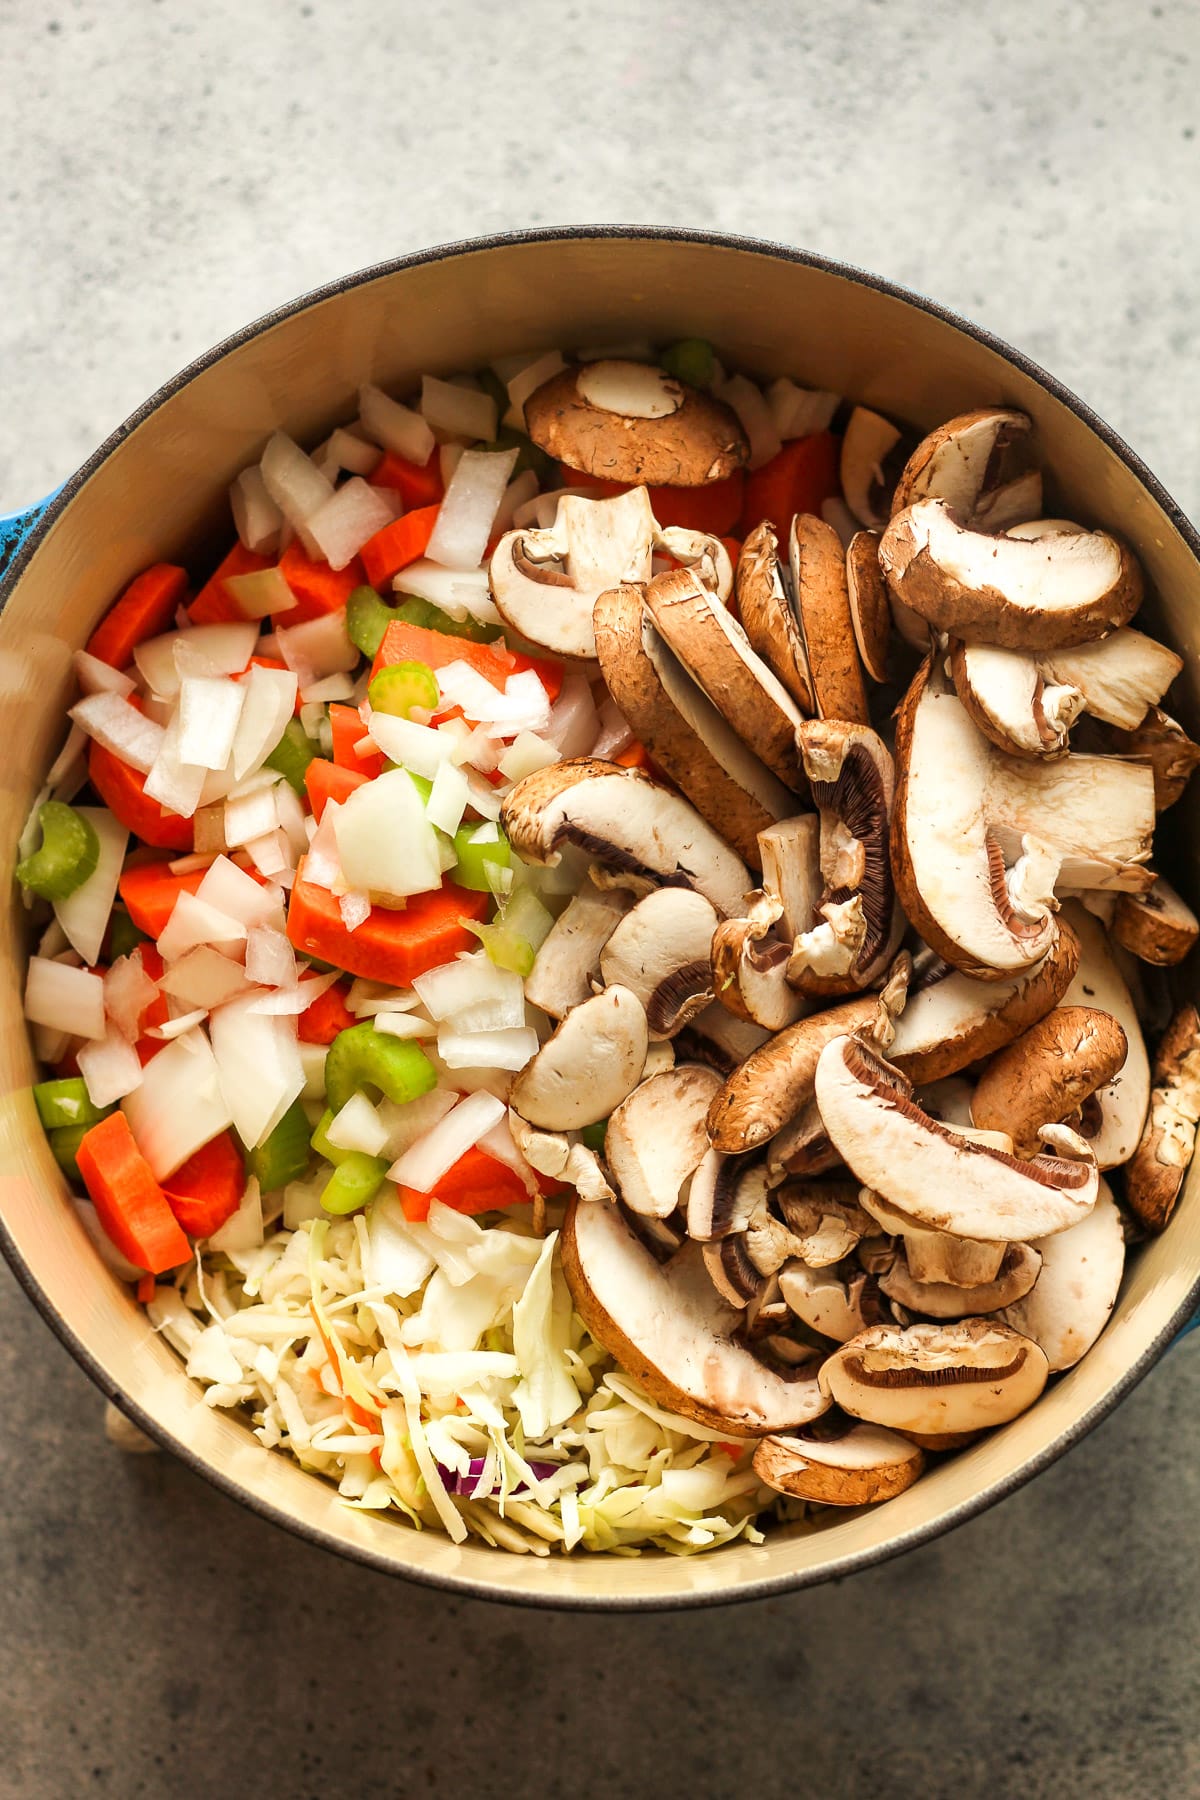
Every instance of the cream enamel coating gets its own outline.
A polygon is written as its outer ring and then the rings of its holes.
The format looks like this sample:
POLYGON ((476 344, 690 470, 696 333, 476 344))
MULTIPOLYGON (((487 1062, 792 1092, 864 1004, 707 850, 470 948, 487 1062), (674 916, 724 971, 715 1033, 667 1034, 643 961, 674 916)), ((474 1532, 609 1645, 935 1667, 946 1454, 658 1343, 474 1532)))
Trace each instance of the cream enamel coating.
MULTIPOLYGON (((752 245, 607 231, 493 244, 425 257, 322 296, 233 345, 135 420, 58 502, 11 584, 0 627, 9 725, 24 749, 0 802, 0 843, 7 858, 60 734, 70 655, 123 584, 156 556, 201 563, 216 551, 227 485, 276 426, 314 442, 365 378, 396 387, 425 370, 452 371, 524 345, 576 343, 639 333, 664 342, 679 333, 678 294, 689 294, 689 327, 714 337, 738 367, 838 390, 925 431, 987 399, 1030 412, 1063 509, 1103 521, 1133 546, 1159 599, 1170 642, 1188 659, 1176 705, 1193 723, 1200 694, 1200 572, 1184 524, 1122 453, 1032 371, 927 307, 842 272, 752 245)), ((2 1216, 7 1244, 25 1282, 97 1379, 209 1477, 279 1522, 383 1569, 509 1601, 594 1607, 699 1604, 811 1582, 879 1558, 956 1522, 1017 1483, 1091 1425, 1168 1342, 1200 1278, 1200 1171, 1192 1174, 1168 1234, 1138 1249, 1106 1331, 1089 1356, 1010 1426, 929 1471, 921 1481, 877 1511, 824 1517, 815 1531, 777 1530, 762 1547, 736 1544, 712 1559, 517 1559, 347 1509, 332 1490, 283 1458, 266 1456, 238 1418, 203 1406, 169 1347, 150 1334, 129 1295, 94 1257, 36 1124, 15 978, 0 996, 2 1216)), ((1200 892, 1200 796, 1190 793, 1170 820, 1182 893, 1194 905, 1200 892)))

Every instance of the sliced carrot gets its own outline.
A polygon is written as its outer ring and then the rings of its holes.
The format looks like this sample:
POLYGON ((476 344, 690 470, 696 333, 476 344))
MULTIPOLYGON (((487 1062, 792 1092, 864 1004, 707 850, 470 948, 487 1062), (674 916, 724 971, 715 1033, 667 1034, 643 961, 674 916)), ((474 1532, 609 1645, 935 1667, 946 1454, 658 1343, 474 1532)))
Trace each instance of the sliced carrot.
POLYGON ((404 988, 417 976, 453 959, 459 951, 473 949, 478 941, 461 921, 483 919, 491 902, 487 893, 464 890, 447 881, 440 890, 411 896, 402 910, 374 906, 364 923, 350 933, 341 918, 338 902, 332 893, 305 880, 303 858, 299 865, 288 908, 287 934, 295 949, 354 974, 404 988))
POLYGON ((431 1193, 404 1186, 399 1187, 399 1196, 406 1219, 417 1222, 427 1218, 430 1202, 434 1199, 460 1213, 475 1214, 526 1202, 531 1198, 522 1179, 513 1169, 475 1146, 464 1154, 436 1184, 431 1193))
POLYGON ((157 1283, 154 1275, 146 1274, 139 1279, 135 1291, 138 1302, 143 1305, 147 1305, 154 1300, 157 1290, 157 1283))
POLYGON ((190 1248, 161 1188, 136 1144, 125 1115, 117 1110, 84 1134, 76 1153, 76 1162, 104 1230, 119 1250, 134 1264, 155 1274, 177 1267, 190 1258, 190 1248))
POLYGON ((194 845, 193 822, 167 810, 145 795, 145 777, 100 744, 93 742, 89 747, 88 766, 90 783, 121 825, 147 844, 177 851, 190 851, 194 845))
POLYGON ((237 1211, 246 1183, 245 1167, 231 1132, 223 1131, 204 1145, 163 1183, 163 1192, 176 1221, 191 1237, 208 1237, 237 1211))
POLYGON ((387 451, 368 479, 371 485, 399 493, 407 510, 437 505, 443 496, 444 486, 441 475, 439 451, 435 448, 424 466, 417 465, 393 452, 387 451))
MULTIPOLYGON (((181 893, 196 893, 206 871, 196 870, 183 874, 173 874, 165 860, 125 867, 120 877, 117 889, 134 925, 154 940, 160 936, 181 893)), ((143 945, 143 964, 153 980, 162 972, 161 959, 156 975, 149 964, 149 947, 143 945)))
POLYGON ((787 442, 778 454, 747 477, 739 529, 743 537, 765 520, 770 520, 778 535, 787 532, 795 513, 819 513, 822 502, 839 493, 838 440, 828 431, 787 442))
POLYGON ((501 691, 512 674, 529 669, 535 670, 552 703, 560 693, 563 677, 563 665, 551 659, 529 657, 508 649, 501 639, 486 645, 398 620, 388 625, 372 667, 372 679, 384 666, 403 661, 419 661, 436 670, 456 661, 464 662, 501 691))
POLYGON ((369 580, 377 589, 387 585, 401 569, 423 556, 432 535, 440 509, 436 504, 407 512, 399 519, 384 527, 364 544, 361 551, 361 559, 369 580))
POLYGON ((333 762, 341 768, 373 778, 384 771, 386 760, 377 750, 365 756, 357 755, 354 747, 368 735, 356 707, 334 703, 329 706, 329 718, 332 734, 333 762))
POLYGON ((188 611, 191 624, 230 622, 243 620, 245 616, 235 600, 224 587, 226 579, 259 572, 274 566, 274 558, 250 552, 239 542, 234 546, 199 592, 188 611))
POLYGON ((125 669, 130 664, 136 645, 173 628, 177 608, 185 597, 188 581, 186 571, 178 566, 162 563, 153 565, 133 580, 111 608, 89 639, 86 648, 90 654, 118 669, 125 669))
POLYGON ((343 570, 333 570, 327 563, 316 561, 308 556, 299 540, 295 538, 284 552, 278 565, 296 601, 295 606, 275 616, 277 624, 288 627, 335 612, 344 607, 354 589, 365 584, 367 578, 362 561, 356 555, 343 570))
POLYGON ((366 773, 343 768, 323 758, 314 758, 305 771, 305 787, 313 816, 320 822, 326 804, 331 799, 340 804, 358 787, 368 779, 366 773))
POLYGON ((613 758, 616 763, 625 767, 643 769, 649 769, 651 765, 645 746, 635 737, 628 746, 613 758))
POLYGON ((348 988, 339 983, 329 988, 306 1008, 299 1016, 297 1029, 300 1041, 315 1044, 330 1044, 340 1032, 360 1022, 345 1003, 348 988))

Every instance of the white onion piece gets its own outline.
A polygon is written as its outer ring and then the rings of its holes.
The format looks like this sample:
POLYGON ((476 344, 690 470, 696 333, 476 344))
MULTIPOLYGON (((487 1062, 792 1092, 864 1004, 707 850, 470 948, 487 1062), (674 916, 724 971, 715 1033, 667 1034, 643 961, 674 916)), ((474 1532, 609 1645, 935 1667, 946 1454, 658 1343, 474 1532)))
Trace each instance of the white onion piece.
POLYGON ((489 959, 485 950, 481 949, 415 977, 413 986, 423 1006, 436 1021, 448 1020, 465 1031, 503 1028, 523 1024, 525 1019, 523 981, 517 973, 497 967, 489 959))
POLYGON ((405 594, 428 600, 453 616, 469 613, 476 617, 475 608, 489 601, 487 569, 450 570, 424 557, 409 564, 394 578, 393 588, 405 594))
POLYGON ((343 874, 350 888, 366 893, 402 897, 441 887, 441 871, 435 834, 427 818, 418 791, 403 769, 388 771, 354 790, 341 806, 335 820, 334 831, 343 874))
POLYGON ((114 901, 128 841, 128 832, 105 807, 80 806, 75 809, 92 826, 98 840, 98 860, 92 874, 68 898, 53 902, 55 916, 72 946, 88 965, 97 963, 114 901))
POLYGON ((256 554, 268 554, 278 545, 280 529, 283 521, 282 513, 268 492, 259 466, 253 465, 245 469, 230 486, 230 504, 239 539, 244 548, 256 554))
POLYGON ((278 816, 273 787, 263 787, 243 796, 225 800, 224 829, 227 845, 232 849, 273 832, 278 827, 278 816))
POLYGON ((207 772, 201 767, 184 762, 181 753, 181 721, 177 712, 166 728, 158 754, 145 779, 144 793, 166 809, 186 818, 192 816, 200 802, 207 772))
POLYGON ((234 951, 245 941, 247 933, 245 924, 204 901, 199 895, 182 892, 176 901, 167 923, 157 940, 160 953, 166 961, 174 961, 198 946, 225 946, 234 951))
POLYGON ((294 711, 298 679, 293 671, 255 667, 243 678, 244 702, 232 748, 232 767, 235 778, 239 780, 259 768, 278 743, 294 711))
POLYGON ((714 389, 720 399, 733 408, 745 430, 750 446, 749 466, 753 469, 760 467, 777 455, 783 445, 770 410, 759 387, 744 375, 734 375, 714 389))
POLYGON ((369 476, 377 467, 381 459, 381 453, 379 447, 357 434, 353 428, 335 428, 328 441, 328 451, 337 467, 360 476, 369 476))
POLYGON ((461 1096, 450 1088, 435 1088, 411 1102, 398 1104, 386 1100, 380 1103, 379 1111, 388 1128, 388 1155, 396 1159, 427 1133, 452 1110, 461 1096))
POLYGON ((292 439, 283 432, 276 431, 267 442, 260 465, 264 484, 270 497, 297 532, 309 553, 313 553, 314 542, 307 530, 308 521, 333 494, 332 484, 292 439))
POLYGON ((247 937, 245 967, 248 980, 265 986, 280 987, 294 987, 298 981, 298 971, 294 949, 284 933, 271 927, 258 927, 252 928, 247 937))
POLYGON ((422 467, 436 448, 434 434, 420 414, 394 400, 372 384, 366 384, 359 389, 360 420, 363 429, 373 442, 422 467))
POLYGON ((72 1196, 72 1205, 87 1235, 104 1263, 119 1279, 132 1283, 138 1281, 144 1272, 126 1258, 112 1243, 100 1222, 92 1202, 72 1196))
POLYGON ((243 847, 260 874, 269 879, 284 882, 294 868, 294 858, 287 836, 281 829, 277 828, 261 836, 247 840, 243 847))
POLYGON ((493 441, 496 435, 498 415, 495 399, 481 390, 472 390, 425 375, 422 381, 421 412, 431 429, 475 440, 493 441))
POLYGON ((179 701, 179 755, 182 763, 208 770, 224 769, 230 758, 245 698, 245 687, 229 678, 187 675, 181 682, 179 701))
POLYGON ((162 991, 187 1005, 208 1011, 245 992, 248 984, 244 970, 240 965, 206 943, 185 953, 167 969, 158 984, 162 991))
POLYGON ((281 917, 279 893, 256 881, 223 855, 213 862, 197 890, 197 898, 238 920, 247 928, 278 923, 281 917))
POLYGON ((164 728, 147 718, 123 696, 109 692, 98 692, 85 697, 70 708, 68 716, 90 737, 141 773, 148 773, 159 755, 165 735, 164 728))
POLYGON ((72 660, 75 672, 82 693, 112 692, 122 696, 127 696, 134 691, 135 683, 128 675, 84 650, 75 650, 72 660))
POLYGON ((313 885, 331 891, 344 884, 336 836, 336 821, 342 809, 338 802, 328 801, 303 860, 303 879, 313 885))
POLYGON ((567 759, 578 757, 590 751, 600 728, 595 703, 587 674, 581 667, 573 666, 566 669, 559 695, 551 707, 549 723, 541 735, 558 749, 560 757, 567 759))
POLYGON ((117 959, 103 976, 105 1012, 110 1020, 128 1041, 134 1042, 140 1034, 140 1023, 142 1016, 158 997, 158 986, 145 971, 140 948, 136 948, 128 955, 117 959))
POLYGON ((345 609, 341 608, 319 618, 292 627, 277 629, 276 636, 281 659, 297 674, 301 686, 307 686, 324 677, 338 672, 354 670, 361 655, 346 631, 345 609))
POLYGON ((388 1141, 388 1130, 378 1111, 362 1092, 356 1092, 333 1118, 326 1130, 326 1138, 335 1147, 349 1151, 358 1151, 372 1157, 380 1156, 388 1141))
POLYGON ((448 442, 439 445, 438 450, 439 471, 443 488, 447 488, 465 452, 466 446, 456 442, 448 442))
POLYGON ((368 1252, 364 1274, 369 1284, 402 1299, 416 1293, 436 1266, 433 1256, 410 1235, 398 1199, 390 1194, 384 1194, 370 1209, 367 1222, 368 1252))
POLYGON ((511 736, 522 730, 544 730, 550 724, 551 710, 546 691, 534 670, 522 670, 508 677, 503 690, 498 689, 484 676, 464 661, 453 661, 437 671, 439 693, 443 707, 460 706, 468 719, 494 729, 493 735, 511 736))
POLYGON ((239 674, 246 670, 258 640, 256 625, 249 620, 215 623, 163 634, 139 644, 134 651, 134 662, 145 686, 154 694, 171 700, 179 693, 181 676, 175 651, 185 645, 189 656, 203 660, 193 665, 196 672, 217 675, 239 674))
POLYGON ((340 672, 322 678, 302 690, 302 698, 305 705, 325 705, 331 702, 342 702, 350 700, 354 693, 355 684, 348 673, 340 672))
POLYGON ((280 566, 274 566, 269 568, 223 578, 223 585, 226 592, 236 605, 243 618, 254 621, 293 610, 298 602, 280 566))
MULTIPOLYGON (((335 970, 304 980, 294 987, 278 989, 255 997, 248 1010, 254 1013, 290 1017, 298 1016, 340 979, 340 973, 335 970)), ((301 1045, 302 1053, 306 1046, 301 1045)))
POLYGON ((629 746, 634 736, 632 729, 611 698, 607 698, 600 707, 598 716, 599 732, 587 754, 599 759, 610 759, 629 746))
POLYGON ((231 1001, 212 1014, 209 1028, 222 1091, 234 1125, 244 1144, 250 1149, 261 1143, 301 1092, 305 1079, 297 1045, 294 1019, 251 1012, 252 998, 244 998, 231 1001))
POLYGON ((399 990, 382 983, 359 977, 352 981, 346 1003, 349 1011, 360 1017, 369 1016, 382 1009, 405 1011, 413 1010, 420 1004, 418 996, 410 990, 399 990))
POLYGON ((381 1010, 374 1015, 373 1023, 377 1031, 400 1038, 411 1039, 431 1038, 436 1035, 437 1028, 429 1021, 417 1015, 396 1011, 381 1010))
POLYGON ((221 1091, 214 1054, 202 1030, 197 1029, 171 1042, 144 1066, 142 1085, 125 1098, 123 1109, 139 1149, 160 1183, 206 1143, 234 1121, 221 1091))
POLYGON ((499 452, 468 450, 461 459, 444 494, 426 553, 430 560, 456 570, 475 570, 482 561, 500 503, 519 453, 517 449, 499 452))
POLYGON ((103 1039, 106 1033, 103 982, 100 976, 64 963, 35 956, 29 959, 24 1000, 24 1015, 29 1022, 72 1035, 93 1040, 103 1039))
POLYGON ((482 776, 469 767, 466 771, 470 792, 470 806, 485 820, 495 821, 500 818, 502 806, 501 794, 482 776))
POLYGON ((827 431, 841 401, 841 396, 830 392, 802 388, 786 377, 781 377, 770 384, 765 393, 766 404, 779 437, 785 441, 827 431))
POLYGON ((343 570, 367 541, 392 522, 392 509, 361 476, 352 476, 312 515, 307 528, 332 570, 343 570))
POLYGON ((263 1242, 264 1226, 259 1183, 255 1177, 248 1180, 238 1209, 208 1240, 209 1249, 231 1255, 244 1254, 261 1246, 263 1242))
POLYGON ((431 791, 425 806, 425 815, 430 824, 451 837, 459 829, 469 798, 470 791, 467 778, 460 768, 447 760, 439 767, 434 777, 431 791))
POLYGON ((496 535, 508 531, 513 524, 517 510, 530 502, 538 494, 538 481, 536 473, 530 468, 512 479, 506 487, 493 523, 492 534, 496 535))
POLYGON ((78 1067, 93 1105, 97 1107, 108 1106, 132 1093, 142 1083, 142 1067, 136 1050, 116 1026, 112 1023, 103 1039, 86 1044, 77 1051, 78 1067))
POLYGON ((551 743, 531 732, 522 731, 500 759, 498 765, 500 772, 510 781, 518 781, 537 770, 563 759, 561 752, 551 743))
POLYGON ((286 781, 278 785, 276 791, 276 806, 281 826, 289 842, 293 861, 307 849, 306 815, 299 797, 286 781))
POLYGON ((180 1037, 204 1022, 208 1016, 208 1009, 198 1008, 173 1017, 162 1025, 150 1027, 146 1036, 167 1041, 180 1037))
POLYGON ((537 1052, 539 1045, 536 1031, 526 1027, 465 1033, 444 1026, 438 1033, 437 1044, 438 1053, 448 1070, 485 1068, 491 1070, 517 1071, 524 1068, 537 1052))
POLYGON ((524 405, 533 392, 567 365, 560 351, 550 351, 535 357, 514 373, 506 382, 509 404, 504 420, 505 425, 524 431, 525 427, 524 405))
MULTIPOLYGON (((454 735, 389 714, 371 712, 368 730, 372 742, 390 760, 426 779, 433 780, 443 762, 460 760, 456 755, 458 741, 454 735)), ((356 794, 367 790, 355 789, 356 794)))
POLYGON ((432 1192, 441 1178, 507 1112, 504 1103, 491 1094, 481 1091, 464 1098, 437 1124, 407 1149, 389 1169, 389 1178, 398 1184, 411 1187, 420 1192, 432 1192))
POLYGON ((370 896, 365 890, 349 889, 338 897, 339 913, 347 931, 351 933, 361 927, 369 917, 372 909, 370 896))

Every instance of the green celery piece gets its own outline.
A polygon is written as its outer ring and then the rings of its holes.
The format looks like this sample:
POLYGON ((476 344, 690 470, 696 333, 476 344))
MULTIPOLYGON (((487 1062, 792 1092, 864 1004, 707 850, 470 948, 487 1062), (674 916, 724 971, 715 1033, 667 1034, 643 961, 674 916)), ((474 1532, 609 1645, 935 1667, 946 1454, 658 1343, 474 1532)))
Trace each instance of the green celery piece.
POLYGON ((321 1196, 321 1205, 327 1212, 343 1215, 353 1213, 373 1199, 384 1181, 389 1166, 386 1160, 356 1151, 346 1153, 323 1190, 321 1196))
POLYGON ((111 913, 109 928, 109 959, 113 962, 129 954, 142 943, 147 941, 147 935, 136 926, 125 909, 118 906, 111 913))
POLYGON ((38 817, 42 840, 39 848, 19 862, 15 870, 17 882, 37 895, 51 902, 64 900, 79 889, 95 871, 99 856, 99 841, 92 824, 73 808, 61 801, 49 800, 40 807, 38 817))
POLYGON ((92 1128, 92 1124, 79 1124, 56 1128, 47 1134, 50 1147, 56 1162, 68 1180, 78 1186, 83 1186, 82 1178, 76 1162, 76 1154, 84 1136, 92 1128))
POLYGON ((296 718, 289 720, 277 745, 265 759, 265 765, 282 774, 297 793, 303 796, 305 792, 304 776, 309 765, 320 754, 296 718))
POLYGON ((500 635, 496 625, 489 626, 470 617, 460 621, 455 619, 431 602, 407 595, 395 610, 395 618, 400 621, 439 632, 445 635, 467 639, 476 642, 492 642, 500 635))
POLYGON ((406 719, 411 717, 413 707, 419 707, 430 713, 436 712, 439 702, 439 690, 435 673, 427 664, 417 661, 405 661, 384 666, 369 682, 368 700, 372 710, 406 719))
POLYGON ((345 1159, 349 1152, 331 1143, 328 1138, 328 1131, 334 1120, 334 1111, 328 1107, 321 1117, 311 1136, 311 1147, 312 1151, 336 1167, 345 1159))
POLYGON ((598 1154, 602 1154, 604 1150, 606 1133, 608 1121, 606 1119, 580 1128, 580 1137, 585 1145, 598 1154))
POLYGON ((33 1096, 43 1128, 48 1132, 58 1128, 81 1125, 86 1127, 99 1122, 113 1111, 112 1106, 96 1107, 90 1099, 84 1080, 80 1077, 68 1077, 41 1082, 33 1087, 33 1096))
POLYGON ((474 839, 481 826, 474 824, 460 827, 454 835, 453 842, 457 863, 452 877, 457 884, 472 891, 493 892, 493 883, 488 879, 487 864, 497 868, 510 868, 512 861, 511 845, 503 832, 487 841, 476 843, 474 839))
POLYGON ((503 451, 517 448, 519 453, 511 475, 513 479, 528 470, 534 470, 540 486, 552 482, 556 473, 556 464, 554 459, 531 440, 527 434, 513 428, 501 427, 497 432, 494 442, 483 447, 490 451, 503 451))
POLYGON ((263 1143, 252 1149, 247 1156, 248 1172, 256 1178, 263 1193, 272 1193, 306 1176, 310 1160, 310 1129, 302 1103, 298 1098, 287 1110, 263 1143))
POLYGON ((343 1030, 334 1040, 327 1053, 325 1069, 326 1092, 330 1110, 336 1115, 357 1090, 376 1089, 396 1103, 405 1103, 436 1087, 437 1075, 430 1061, 415 1043, 381 1033, 367 1022, 343 1030))
POLYGON ((705 389, 711 386, 715 372, 715 354, 712 344, 705 340, 693 337, 679 340, 666 348, 659 357, 660 366, 670 375, 696 388, 705 389))

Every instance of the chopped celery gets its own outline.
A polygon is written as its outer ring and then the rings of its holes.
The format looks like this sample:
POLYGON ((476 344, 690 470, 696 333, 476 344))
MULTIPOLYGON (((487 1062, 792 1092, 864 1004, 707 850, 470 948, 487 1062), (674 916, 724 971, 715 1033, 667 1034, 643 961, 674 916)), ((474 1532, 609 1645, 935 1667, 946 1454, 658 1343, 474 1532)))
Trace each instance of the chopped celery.
POLYGON ((77 1124, 57 1128, 48 1132, 48 1141, 55 1160, 66 1177, 77 1186, 84 1186, 76 1161, 76 1154, 84 1136, 92 1129, 92 1124, 77 1124))
POLYGON ((147 936, 134 924, 127 911, 122 907, 115 907, 110 917, 109 930, 109 957, 112 962, 129 954, 140 944, 147 941, 147 936))
POLYGON ((433 783, 428 779, 408 770, 409 779, 416 788, 424 804, 428 803, 432 790, 433 783))
POLYGON ((697 388, 704 389, 711 385, 715 372, 715 355, 712 344, 700 338, 686 338, 669 345, 659 356, 660 365, 670 375, 697 388))
POLYGON ((501 914, 489 924, 477 924, 463 919, 463 924, 481 939, 490 960, 497 966, 526 976, 531 972, 537 952, 553 925, 554 919, 530 888, 521 887, 515 890, 501 914))
POLYGON ((495 870, 511 868, 511 846, 499 828, 470 824, 462 827, 454 834, 453 845, 457 861, 454 878, 457 884, 470 890, 484 892, 495 891, 495 870), (490 835, 482 842, 476 840, 481 831, 489 831, 490 835))
POLYGON ((301 1102, 298 1098, 287 1110, 265 1140, 248 1153, 248 1173, 258 1180, 261 1193, 272 1193, 306 1176, 310 1159, 310 1132, 307 1117, 301 1102))
POLYGON ((288 722, 278 743, 265 760, 265 765, 283 775, 296 792, 302 796, 305 792, 304 776, 309 765, 319 754, 318 749, 304 731, 298 720, 293 719, 288 722))
POLYGON ((311 1135, 311 1150, 336 1167, 350 1153, 329 1141, 328 1131, 334 1120, 334 1111, 327 1107, 311 1135))
POLYGON ((321 1194, 321 1205, 328 1212, 336 1214, 351 1214, 373 1199, 385 1179, 389 1165, 386 1159, 370 1156, 360 1151, 346 1152, 321 1194))
POLYGON ((377 654, 388 626, 398 615, 398 609, 385 603, 373 588, 364 585, 354 590, 349 597, 346 610, 346 628, 351 641, 365 655, 372 658, 377 654))
POLYGON ((417 661, 404 661, 384 666, 369 682, 368 700, 372 710, 408 719, 415 707, 431 714, 437 709, 440 697, 436 675, 427 664, 417 661))
POLYGON ((598 1154, 602 1154, 604 1150, 607 1125, 608 1121, 605 1119, 580 1128, 580 1138, 585 1145, 598 1154))
POLYGON ((57 1128, 80 1125, 86 1127, 100 1121, 111 1113, 112 1107, 96 1107, 89 1097, 85 1082, 80 1076, 45 1081, 34 1086, 33 1095, 42 1126, 48 1132, 57 1128))
POLYGON ((333 1041, 327 1054, 325 1074, 327 1099, 331 1111, 336 1114, 356 1091, 373 1087, 395 1103, 407 1103, 436 1086, 437 1075, 429 1060, 415 1043, 379 1032, 371 1024, 365 1023, 343 1030, 333 1041))
POLYGON ((78 890, 95 871, 99 857, 99 841, 93 825, 73 808, 61 801, 49 800, 40 807, 38 817, 42 840, 39 848, 16 865, 15 874, 20 884, 47 901, 63 901, 78 890))
POLYGON ((394 617, 398 621, 441 632, 446 635, 464 638, 477 642, 491 642, 500 634, 496 625, 487 625, 471 617, 461 620, 457 620, 430 601, 407 595, 394 611, 394 617))

